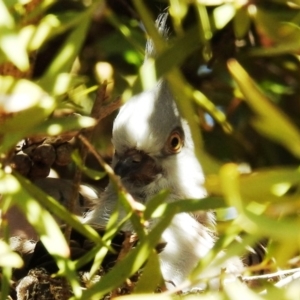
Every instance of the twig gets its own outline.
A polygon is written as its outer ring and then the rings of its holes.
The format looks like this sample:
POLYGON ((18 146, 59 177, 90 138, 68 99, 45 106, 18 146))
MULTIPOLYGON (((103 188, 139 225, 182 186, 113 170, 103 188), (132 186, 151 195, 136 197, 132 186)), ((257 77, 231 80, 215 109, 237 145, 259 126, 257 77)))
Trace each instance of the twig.
MULTIPOLYGON (((282 271, 281 271, 277 273, 284 272, 287 274, 290 274, 292 271, 292 275, 289 276, 282 279, 273 285, 278 288, 282 288, 282 287, 286 286, 292 282, 299 279, 300 277, 300 272, 299 270, 300 268, 295 268, 297 269, 282 271)), ((258 294, 263 295, 267 294, 267 290, 265 289, 258 294)))
POLYGON ((294 274, 295 273, 300 272, 300 268, 296 268, 294 269, 284 270, 273 273, 261 275, 250 276, 246 276, 242 277, 242 280, 245 281, 253 281, 263 279, 273 279, 277 277, 285 276, 290 274, 294 274))
POLYGON ((129 231, 126 231, 125 234, 125 238, 122 244, 122 247, 119 253, 117 260, 117 262, 122 261, 125 257, 132 249, 134 245, 138 240, 138 236, 135 234, 129 231))
MULTIPOLYGON (((119 99, 105 106, 103 104, 106 99, 107 82, 105 80, 102 85, 98 89, 95 101, 91 113, 91 117, 95 118, 97 124, 106 116, 111 113, 120 106, 121 101, 119 99)), ((73 189, 71 195, 66 204, 66 208, 71 212, 73 212, 75 207, 75 202, 77 199, 82 176, 82 171, 80 168, 76 168, 73 180, 73 189)), ((86 139, 89 140, 91 139, 95 130, 96 124, 94 127, 86 129, 80 130, 79 135, 85 136, 86 139)), ((79 143, 79 153, 84 164, 86 159, 88 151, 87 147, 83 143, 79 143)), ((65 237, 69 242, 71 231, 71 226, 66 226, 65 233, 65 237)))
MULTIPOLYGON (((119 253, 117 258, 116 263, 123 260, 127 254, 131 251, 134 245, 137 241, 138 239, 137 235, 129 231, 126 231, 125 234, 125 238, 122 244, 122 247, 119 253)), ((126 284, 128 288, 132 291, 134 287, 134 285, 132 281, 128 278, 126 281, 126 284)), ((119 288, 117 288, 112 291, 111 296, 112 300, 115 297, 119 296, 119 288)))
POLYGON ((300 278, 300 272, 297 272, 293 274, 285 278, 284 278, 278 282, 273 286, 275 286, 280 288, 285 286, 292 282, 292 281, 296 280, 300 278))

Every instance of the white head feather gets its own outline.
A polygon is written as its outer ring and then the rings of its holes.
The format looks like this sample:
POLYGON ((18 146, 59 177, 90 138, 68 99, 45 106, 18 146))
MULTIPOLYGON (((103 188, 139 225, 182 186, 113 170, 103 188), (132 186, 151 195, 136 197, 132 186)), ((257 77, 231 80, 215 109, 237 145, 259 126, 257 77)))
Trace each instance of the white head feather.
POLYGON ((142 151, 146 153, 154 159, 163 171, 153 182, 149 184, 147 194, 151 196, 164 188, 170 189, 173 199, 194 198, 201 198, 205 195, 205 191, 203 187, 204 176, 200 165, 194 154, 194 146, 188 124, 181 118, 169 88, 166 82, 161 80, 153 90, 144 92, 130 99, 121 109, 114 123, 112 141, 118 154, 121 154, 130 149, 134 149, 142 151), (180 127, 184 133, 184 145, 180 153, 169 155, 164 154, 163 150, 169 136, 174 129, 180 127))

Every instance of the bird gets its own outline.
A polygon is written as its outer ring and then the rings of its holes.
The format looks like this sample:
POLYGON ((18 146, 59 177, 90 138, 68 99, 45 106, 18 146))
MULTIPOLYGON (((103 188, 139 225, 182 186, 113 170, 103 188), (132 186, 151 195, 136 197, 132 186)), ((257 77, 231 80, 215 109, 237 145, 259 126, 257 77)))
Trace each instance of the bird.
MULTIPOLYGON (((115 150, 112 162, 112 167, 124 186, 135 200, 145 205, 158 193, 163 190, 168 190, 169 194, 165 201, 174 202, 183 199, 199 199, 199 201, 207 195, 204 185, 205 178, 203 170, 195 154, 195 148, 189 125, 181 115, 169 85, 165 78, 160 78, 154 88, 142 92, 134 96, 123 105, 114 121, 112 133, 112 143, 115 150)), ((202 211, 194 214, 188 213, 180 213, 175 215, 170 224, 162 234, 162 238, 166 243, 164 250, 159 254, 162 274, 166 282, 171 282, 171 286, 176 287, 182 283, 197 264, 213 247, 216 239, 214 229, 215 218, 212 211, 202 211)), ((109 220, 111 214, 117 205, 118 195, 112 183, 109 183, 96 207, 86 216, 85 223, 105 226, 109 220)), ((167 14, 162 14, 158 19, 157 23, 159 31, 162 35, 166 35, 166 22, 167 14)), ((155 50, 150 40, 146 48, 146 58, 155 55, 155 50)), ((242 265, 238 258, 229 268, 234 272, 240 272, 242 265)), ((126 222, 122 229, 132 231, 133 227, 130 222, 126 222)))
MULTIPOLYGON (((201 199, 206 197, 207 193, 204 186, 205 178, 204 171, 195 154, 195 147, 188 122, 183 118, 177 106, 174 95, 166 79, 160 78, 154 87, 135 95, 122 106, 114 121, 112 131, 112 143, 115 149, 112 161, 112 168, 134 200, 146 206, 153 197, 163 190, 168 190, 168 194, 165 200, 168 203, 186 199, 201 199)), ((181 212, 175 215, 169 225, 162 233, 163 248, 159 253, 160 269, 167 288, 171 290, 181 286, 192 271, 197 265, 211 250, 216 243, 215 216, 212 211, 198 211, 194 213, 181 212)), ((94 206, 82 219, 82 223, 105 228, 118 203, 118 194, 112 181, 107 187, 101 194, 96 193, 97 200, 93 199, 94 206)), ((56 198, 68 198, 67 184, 57 184, 60 179, 50 181, 46 179, 37 183, 41 188, 49 192, 56 198)), ((239 258, 233 258, 222 266, 230 273, 237 275, 243 270, 243 264, 239 258)), ((167 34, 166 21, 168 14, 164 13, 157 19, 157 28, 164 38, 167 34)), ((155 48, 150 39, 146 47, 146 59, 156 55, 155 48)), ((205 288, 201 280, 205 278, 200 274, 196 281, 186 288, 205 288)), ((123 224, 122 231, 134 232, 134 228, 128 220, 123 224)), ((154 220, 149 221, 149 231, 156 225, 154 220)), ((218 276, 222 270, 218 269, 212 276, 218 276)), ((125 216, 125 211, 119 211, 119 217, 125 216)), ((62 203, 62 199, 57 199, 62 203)))

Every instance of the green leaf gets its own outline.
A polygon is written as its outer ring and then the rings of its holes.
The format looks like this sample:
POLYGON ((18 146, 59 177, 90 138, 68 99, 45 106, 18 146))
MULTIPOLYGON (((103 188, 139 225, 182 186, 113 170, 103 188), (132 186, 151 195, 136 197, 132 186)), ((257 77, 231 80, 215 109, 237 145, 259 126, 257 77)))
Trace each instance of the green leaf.
POLYGON ((197 26, 193 26, 193 27, 187 30, 184 35, 180 36, 174 41, 170 43, 171 46, 166 48, 163 52, 159 54, 155 60, 155 66, 157 77, 159 78, 174 67, 178 67, 184 62, 186 58, 198 49, 199 51, 201 47, 201 43, 199 39, 198 33, 199 29, 197 26))
POLYGON ((0 266, 4 267, 21 268, 23 265, 23 261, 19 255, 15 252, 12 251, 8 244, 1 240, 0 241, 0 266))
POLYGON ((49 118, 39 125, 31 130, 31 135, 47 135, 52 136, 59 135, 65 132, 70 131, 74 131, 79 130, 83 128, 88 128, 94 126, 96 123, 95 119, 94 119, 90 117, 83 116, 76 114, 74 114, 69 116, 60 118, 49 118))
POLYGON ((3 116, 0 120, 0 134, 2 134, 3 138, 1 142, 0 151, 5 152, 13 146, 20 140, 25 137, 28 133, 32 129, 45 119, 55 108, 55 100, 48 95, 37 85, 27 80, 23 79, 17 80, 9 76, 0 76, 0 112, 3 116))
POLYGON ((220 125, 225 129, 231 128, 226 119, 225 115, 219 110, 215 106, 206 96, 199 91, 192 88, 184 79, 181 73, 177 70, 173 70, 171 74, 171 72, 167 75, 167 79, 171 87, 173 94, 176 95, 175 100, 184 119, 186 119, 190 126, 195 147, 195 152, 203 168, 205 174, 214 173, 219 167, 215 160, 212 159, 203 149, 203 145, 202 136, 197 123, 194 116, 194 112, 193 101, 194 101, 198 104, 215 118, 220 125), (182 88, 184 85, 184 89, 182 88))
POLYGON ((89 289, 83 292, 83 296, 85 299, 98 300, 102 296, 111 291, 117 287, 121 284, 128 278, 141 268, 158 242, 163 232, 167 227, 170 223, 176 211, 172 209, 169 214, 159 221, 149 234, 141 238, 140 239, 138 246, 134 249, 108 273, 102 277, 100 281, 94 285, 89 289))
POLYGON ((4 199, 7 198, 11 198, 12 203, 18 206, 22 211, 30 223, 36 230, 39 234, 42 241, 48 250, 50 254, 58 258, 68 258, 70 253, 69 252, 69 248, 58 225, 49 212, 38 203, 17 180, 13 175, 6 174, 1 173, 1 181, 2 181, 0 189, 4 199), (14 192, 7 193, 9 190, 2 187, 8 186, 9 185, 14 186, 15 188, 14 192))
MULTIPOLYGON (((148 218, 150 218, 150 212, 151 214, 151 218, 158 218, 163 216, 169 213, 169 210, 175 210, 179 213, 180 212, 194 212, 202 210, 203 211, 212 210, 220 208, 225 208, 227 206, 223 198, 211 196, 206 198, 196 199, 189 199, 179 200, 174 202, 168 203, 163 203, 156 207, 156 209, 154 205, 151 209, 145 211, 148 218)), ((161 199, 159 195, 157 199, 161 199)))
MULTIPOLYGON (((258 169, 254 172, 249 174, 239 174, 239 191, 244 203, 249 203, 252 201, 256 201, 261 203, 272 202, 281 202, 297 200, 300 192, 297 188, 293 193, 289 193, 290 190, 298 186, 300 179, 300 171, 298 167, 282 168, 284 167, 279 168, 265 169, 258 169)), ((207 176, 205 187, 210 194, 219 195, 223 195, 224 191, 222 189, 220 180, 222 179, 215 175, 207 176)), ((224 177, 229 178, 228 170, 224 176, 224 177)))
MULTIPOLYGON (((29 109, 39 108, 45 111, 42 115, 35 116, 33 113, 31 118, 27 122, 37 122, 41 120, 54 109, 54 100, 46 94, 42 88, 30 81, 25 79, 16 79, 10 76, 0 76, 0 114, 8 114, 27 113, 27 117, 31 110, 29 109), (34 121, 30 120, 33 119, 34 121)), ((16 130, 16 126, 8 115, 2 122, 3 126, 1 126, 1 132, 5 132, 7 130, 16 130), (7 127, 3 128, 6 124, 7 127)), ((14 117, 18 117, 20 115, 14 115, 14 117)))
POLYGON ((276 57, 279 55, 293 53, 298 53, 300 47, 300 43, 297 39, 297 41, 293 41, 280 44, 276 45, 272 47, 265 48, 259 47, 251 49, 249 49, 249 55, 256 56, 264 56, 266 57, 271 56, 276 57))
POLYGON ((143 272, 140 279, 137 284, 134 290, 135 295, 136 294, 147 293, 153 293, 157 288, 163 281, 163 278, 160 269, 160 264, 158 254, 154 251, 153 250, 150 254, 145 267, 143 268, 143 272))
POLYGON ((58 31, 61 31, 62 24, 61 24, 59 19, 55 15, 51 14, 49 14, 42 18, 41 20, 36 26, 32 25, 25 26, 25 27, 21 29, 21 35, 22 37, 25 41, 28 46, 27 46, 30 51, 35 51, 39 49, 45 42, 50 37, 54 34, 58 34, 58 31))
MULTIPOLYGON (((121 207, 121 203, 120 205, 119 201, 115 208, 111 214, 108 222, 106 226, 106 230, 104 235, 102 239, 105 242, 109 245, 111 245, 111 242, 114 236, 121 230, 124 223, 124 221, 119 222, 119 218, 121 207)), ((103 260, 108 251, 108 249, 102 247, 102 248, 98 250, 99 251, 95 253, 94 258, 94 262, 91 268, 90 273, 92 275, 94 275, 100 267, 103 260)), ((129 216, 125 217, 126 220, 128 220, 130 215, 129 213, 129 216)), ((92 250, 91 253, 95 250, 92 250)))
POLYGON ((170 3, 169 12, 172 17, 173 23, 174 23, 175 31, 180 32, 182 31, 182 25, 184 18, 186 15, 188 11, 188 3, 187 3, 184 1, 174 0, 170 0, 170 3))
POLYGON ((267 236, 271 237, 275 239, 294 239, 296 240, 300 238, 300 234, 298 229, 300 225, 300 221, 298 217, 290 218, 283 218, 279 220, 276 220, 263 215, 258 215, 249 210, 245 210, 244 213, 237 218, 236 221, 245 231, 251 234, 258 234, 267 236))
POLYGON ((260 239, 254 235, 250 235, 244 236, 241 243, 237 243, 235 240, 236 236, 240 233, 240 228, 236 225, 231 226, 226 234, 219 237, 214 246, 199 262, 197 266, 193 270, 190 274, 188 278, 190 285, 195 285, 202 281, 205 281, 213 276, 217 276, 221 278, 221 270, 224 269, 228 261, 234 257, 236 259, 241 256, 245 254, 246 250, 249 245, 252 245, 260 239))
POLYGON ((55 58, 43 76, 40 81, 41 86, 42 86, 52 94, 56 95, 62 93, 59 81, 58 75, 70 71, 72 66, 85 38, 88 29, 90 24, 91 19, 90 15, 87 10, 87 13, 80 18, 80 23, 75 27, 61 48, 58 55, 55 58))
POLYGON ((246 284, 242 283, 238 280, 234 280, 236 281, 226 283, 223 287, 226 295, 227 295, 228 299, 235 300, 239 300, 241 299, 241 295, 243 295, 243 300, 263 300, 266 298, 261 296, 257 293, 248 288, 246 284))
POLYGON ((84 235, 92 241, 104 247, 108 246, 103 242, 103 241, 96 231, 89 226, 80 223, 77 217, 73 215, 64 207, 56 200, 46 194, 29 181, 16 173, 15 172, 15 176, 19 181, 22 185, 24 191, 24 188, 27 192, 49 210, 57 217, 70 225, 80 233, 84 235))
POLYGON ((236 60, 232 59, 227 63, 232 76, 235 80, 244 96, 247 103, 255 113, 256 115, 251 124, 262 134, 268 138, 273 140, 286 148, 297 157, 300 158, 300 131, 283 112, 274 105, 271 102, 263 93, 242 67, 236 60))
POLYGON ((300 18, 299 11, 291 9, 286 6, 282 6, 280 11, 279 9, 275 10, 263 8, 263 6, 256 6, 257 10, 255 16, 254 21, 256 25, 259 30, 260 34, 263 38, 266 37, 270 40, 275 44, 283 44, 291 42, 299 41, 300 33, 299 22, 300 18))
POLYGON ((15 24, 13 19, 10 14, 9 10, 3 1, 0 1, 0 47, 2 51, 10 61, 22 71, 26 71, 29 67, 29 61, 25 45, 21 41, 16 30, 15 24))
POLYGON ((235 36, 239 39, 240 39, 244 38, 249 30, 251 24, 250 19, 250 17, 248 11, 248 7, 244 6, 243 6, 238 9, 237 10, 235 15, 233 21, 235 36))
MULTIPOLYGON (((127 295, 123 295, 119 297, 113 298, 116 300, 157 300, 177 300, 186 299, 181 296, 168 295, 164 294, 152 294, 154 293, 149 294, 143 293, 145 294, 140 294, 134 295, 136 294, 127 295)), ((192 300, 196 300, 200 298, 197 296, 191 298, 190 295, 187 299, 192 300)), ((210 298, 202 298, 202 296, 201 295, 201 300, 213 300, 210 298)), ((214 298, 212 299, 217 300, 219 300, 220 299, 214 298)))
POLYGON ((72 154, 72 158, 73 160, 76 164, 82 171, 85 174, 89 177, 95 180, 99 180, 106 176, 106 172, 100 172, 89 168, 84 165, 82 160, 79 154, 79 152, 78 150, 74 150, 72 154))
POLYGON ((213 13, 213 17, 216 28, 217 29, 219 30, 225 27, 235 15, 235 7, 233 4, 229 3, 225 4, 224 4, 214 9, 213 13))
MULTIPOLYGON (((155 217, 155 212, 157 209, 159 205, 164 204, 165 201, 169 194, 169 191, 165 190, 164 190, 162 191, 161 191, 151 199, 147 203, 147 205, 143 215, 145 219, 145 220, 149 220, 150 218, 155 217)), ((158 217, 162 216, 162 213, 160 213, 156 216, 158 217)))

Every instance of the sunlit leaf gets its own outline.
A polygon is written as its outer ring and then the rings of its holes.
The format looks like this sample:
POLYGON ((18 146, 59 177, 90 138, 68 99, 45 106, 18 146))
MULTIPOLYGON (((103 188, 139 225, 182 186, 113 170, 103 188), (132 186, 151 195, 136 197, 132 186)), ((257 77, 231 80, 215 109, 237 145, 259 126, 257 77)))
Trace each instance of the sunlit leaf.
MULTIPOLYGON (((272 202, 279 202, 294 201, 298 199, 299 195, 299 191, 297 187, 300 186, 300 173, 298 168, 294 168, 279 168, 270 170, 266 169, 260 170, 256 170, 254 173, 238 175, 239 191, 244 203, 249 203, 252 201, 257 201, 261 203, 272 202), (290 189, 295 191, 293 193, 289 193, 290 189)), ((207 176, 206 187, 209 193, 216 195, 222 195, 224 192, 221 186, 220 178, 217 175, 207 176)), ((228 172, 223 176, 229 177, 228 172)))
POLYGON ((214 9, 213 14, 214 22, 217 29, 221 29, 232 19, 235 14, 235 8, 233 4, 231 4, 227 3, 217 7, 217 8, 214 9))
MULTIPOLYGON (((91 240, 98 244, 102 244, 105 248, 105 245, 102 240, 96 232, 90 226, 81 224, 75 216, 68 211, 57 201, 51 197, 47 195, 41 190, 27 180, 23 178, 19 175, 15 174, 16 178, 22 183, 23 190, 25 188, 28 193, 38 201, 45 207, 49 210, 57 217, 70 225, 79 232, 84 235, 91 240)), ((15 181, 12 182, 15 183, 15 181)))
POLYGON ((151 199, 147 204, 146 208, 144 212, 144 218, 147 220, 153 217, 160 217, 164 214, 163 213, 159 213, 156 215, 155 211, 157 211, 158 206, 164 203, 169 194, 170 193, 166 190, 167 191, 162 191, 160 192, 151 199))
POLYGON ((175 99, 178 106, 183 116, 188 122, 190 126, 195 147, 195 152, 203 168, 205 174, 214 173, 219 167, 217 163, 203 150, 203 143, 200 132, 194 117, 194 111, 192 101, 193 100, 202 106, 206 110, 214 116, 217 120, 225 129, 231 127, 226 120, 226 117, 216 108, 214 104, 207 99, 200 91, 196 91, 183 79, 182 74, 179 73, 178 70, 174 70, 169 74, 167 76, 168 82, 170 83, 171 89, 174 95, 176 95, 175 99), (183 89, 182 87, 186 87, 183 89))
POLYGON ((29 131, 46 118, 53 110, 55 106, 55 100, 44 92, 39 86, 25 79, 15 80, 14 78, 7 76, 2 76, 0 79, 0 113, 2 117, 0 120, 0 132, 3 136, 0 148, 3 153, 27 135, 29 131))
POLYGON ((59 20, 55 15, 50 14, 48 15, 47 15, 41 20, 37 26, 30 25, 23 28, 21 32, 22 37, 27 40, 28 48, 30 51, 34 51, 40 48, 47 39, 54 31, 59 29, 61 24, 59 20))
POLYGON ((13 175, 9 174, 1 173, 1 182, 0 191, 4 199, 6 198, 11 199, 12 203, 18 206, 22 211, 30 223, 36 230, 39 234, 43 242, 47 248, 50 253, 55 256, 60 258, 65 257, 65 258, 69 257, 69 248, 56 222, 48 211, 39 204, 20 184, 20 183, 13 175))
MULTIPOLYGON (((34 107, 39 107, 45 110, 49 113, 54 107, 54 102, 39 86, 28 80, 22 79, 18 80, 12 77, 8 76, 0 76, 0 114, 8 114, 21 112, 27 110, 30 112, 34 107)), ((29 122, 36 117, 32 112, 32 117, 27 121, 29 122)), ((41 120, 45 114, 41 116, 37 116, 41 120)), ((8 127, 4 130, 11 129, 8 127)), ((1 125, 1 129, 3 128, 1 125)))
POLYGON ((55 136, 70 131, 74 131, 94 126, 96 123, 95 119, 88 117, 75 114, 74 114, 67 117, 57 118, 50 118, 45 121, 33 129, 31 131, 32 135, 40 135, 55 136))
POLYGON ((255 113, 255 117, 252 122, 253 126, 263 135, 279 143, 293 153, 296 157, 300 157, 300 131, 283 112, 276 107, 271 102, 263 93, 243 68, 237 61, 232 59, 228 63, 228 67, 232 75, 239 87, 245 98, 245 100, 255 113))
POLYGON ((254 21, 257 27, 259 28, 259 32, 264 43, 264 39, 269 40, 269 42, 276 44, 294 42, 298 40, 300 35, 299 20, 299 12, 296 10, 289 9, 283 6, 281 10, 268 10, 260 6, 257 6, 254 21), (273 25, 276 24, 276 27, 273 25))
POLYGON ((84 291, 83 296, 87 299, 97 299, 119 285, 138 270, 143 265, 158 242, 160 238, 162 233, 172 220, 175 211, 173 210, 161 220, 159 221, 149 234, 140 239, 138 246, 129 253, 123 260, 119 262, 114 269, 113 269, 102 278, 99 283, 97 283, 88 290, 84 291))
POLYGON ((90 16, 87 14, 80 19, 80 22, 76 28, 70 34, 61 48, 58 55, 55 58, 41 79, 40 84, 47 90, 54 94, 60 94, 61 92, 59 84, 59 80, 56 76, 61 73, 69 72, 74 61, 81 47, 85 37, 86 32, 89 27, 90 21, 91 21, 90 16))
POLYGON ((151 293, 156 290, 156 289, 163 281, 163 279, 160 270, 160 266, 158 254, 154 251, 149 255, 146 265, 143 269, 143 273, 135 288, 134 293, 151 293))
POLYGON ((25 45, 21 41, 16 30, 15 24, 13 19, 9 12, 9 10, 5 4, 2 0, 0 3, 0 48, 9 60, 18 67, 22 71, 26 71, 29 67, 29 61, 25 45))
POLYGON ((0 266, 4 267, 8 267, 19 268, 23 266, 23 262, 21 258, 17 253, 12 251, 10 247, 4 241, 0 240, 0 266))
POLYGON ((279 220, 276 220, 263 215, 258 215, 248 210, 245 210, 243 215, 240 215, 235 221, 246 231, 250 233, 264 235, 272 237, 275 239, 279 238, 284 239, 288 238, 289 239, 300 239, 300 234, 298 230, 297 230, 300 225, 300 221, 297 217, 295 218, 283 218, 279 220))
POLYGON ((240 295, 243 295, 243 299, 246 300, 262 300, 265 298, 261 296, 260 296, 256 293, 255 292, 250 290, 246 285, 237 280, 233 282, 229 282, 225 285, 224 286, 225 293, 227 294, 228 298, 232 300, 236 300, 240 299, 240 295))
POLYGON ((186 15, 188 11, 188 6, 186 2, 175 0, 171 0, 170 3, 169 12, 172 17, 173 17, 173 21, 175 29, 177 32, 181 32, 182 30, 182 24, 183 20, 186 15))
POLYGON ((242 39, 240 38, 244 38, 248 31, 250 26, 250 18, 247 7, 241 7, 238 9, 237 10, 233 20, 234 30, 236 37, 242 39))
POLYGON ((79 155, 78 151, 74 151, 72 154, 72 158, 76 164, 82 171, 85 174, 91 178, 92 178, 95 180, 99 180, 105 176, 106 176, 106 173, 104 172, 100 172, 87 167, 84 165, 79 155))

